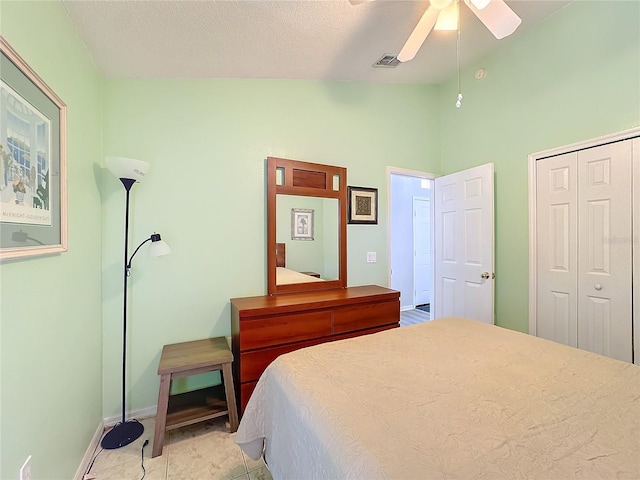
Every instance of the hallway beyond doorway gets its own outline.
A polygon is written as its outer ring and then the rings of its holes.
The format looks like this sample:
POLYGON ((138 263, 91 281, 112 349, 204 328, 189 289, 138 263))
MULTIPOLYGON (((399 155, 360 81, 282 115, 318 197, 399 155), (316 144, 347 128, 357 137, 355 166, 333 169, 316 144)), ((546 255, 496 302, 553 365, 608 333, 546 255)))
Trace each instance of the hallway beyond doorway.
POLYGON ((431 320, 431 315, 423 310, 417 308, 400 312, 400 327, 422 323, 426 322, 431 320))

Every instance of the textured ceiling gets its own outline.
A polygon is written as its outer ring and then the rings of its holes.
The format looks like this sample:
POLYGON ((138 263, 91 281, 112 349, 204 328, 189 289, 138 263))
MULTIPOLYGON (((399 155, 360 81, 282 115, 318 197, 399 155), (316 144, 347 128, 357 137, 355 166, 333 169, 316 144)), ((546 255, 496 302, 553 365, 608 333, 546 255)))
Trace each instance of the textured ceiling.
MULTIPOLYGON (((410 83, 438 83, 452 77, 456 71, 456 32, 432 32, 414 60, 393 68, 373 68, 372 64, 385 54, 397 54, 428 4, 424 1, 377 1, 355 5, 346 0, 249 0, 227 1, 197 0, 166 1, 162 0, 63 0, 64 5, 102 74, 110 78, 268 78, 410 83)), ((565 0, 516 0, 506 2, 524 20, 514 35, 497 41, 465 5, 461 5, 461 66, 465 65, 521 35, 570 2, 565 0)))

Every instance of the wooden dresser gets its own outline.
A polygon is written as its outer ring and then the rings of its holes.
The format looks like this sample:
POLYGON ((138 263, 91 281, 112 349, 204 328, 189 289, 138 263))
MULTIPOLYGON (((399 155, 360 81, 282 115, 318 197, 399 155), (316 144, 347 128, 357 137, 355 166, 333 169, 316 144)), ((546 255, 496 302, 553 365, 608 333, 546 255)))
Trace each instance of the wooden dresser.
POLYGON ((378 286, 370 285, 342 289, 271 296, 262 296, 231 299, 233 368, 233 374, 239 415, 243 412, 258 379, 266 367, 279 355, 312 345, 382 331, 399 326, 399 292, 378 286))

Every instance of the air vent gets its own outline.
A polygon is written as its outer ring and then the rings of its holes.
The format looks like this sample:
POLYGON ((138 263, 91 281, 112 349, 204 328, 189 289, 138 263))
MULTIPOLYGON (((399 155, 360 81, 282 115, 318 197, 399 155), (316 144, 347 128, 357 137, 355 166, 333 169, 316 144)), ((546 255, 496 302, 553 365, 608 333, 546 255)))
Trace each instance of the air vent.
POLYGON ((398 60, 396 55, 384 54, 375 64, 374 62, 373 67, 377 67, 392 68, 396 67, 401 62, 398 60))

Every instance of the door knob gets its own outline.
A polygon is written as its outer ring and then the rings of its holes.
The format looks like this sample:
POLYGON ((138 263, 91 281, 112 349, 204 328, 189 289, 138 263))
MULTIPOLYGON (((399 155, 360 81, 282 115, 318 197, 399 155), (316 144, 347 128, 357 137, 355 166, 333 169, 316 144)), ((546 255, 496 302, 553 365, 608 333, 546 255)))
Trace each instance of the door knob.
POLYGON ((481 278, 484 279, 489 279, 490 277, 490 276, 489 272, 484 272, 481 274, 481 278))
POLYGON ((599 291, 600 290, 602 290, 602 285, 600 284, 596 284, 595 283, 594 288, 599 291))

